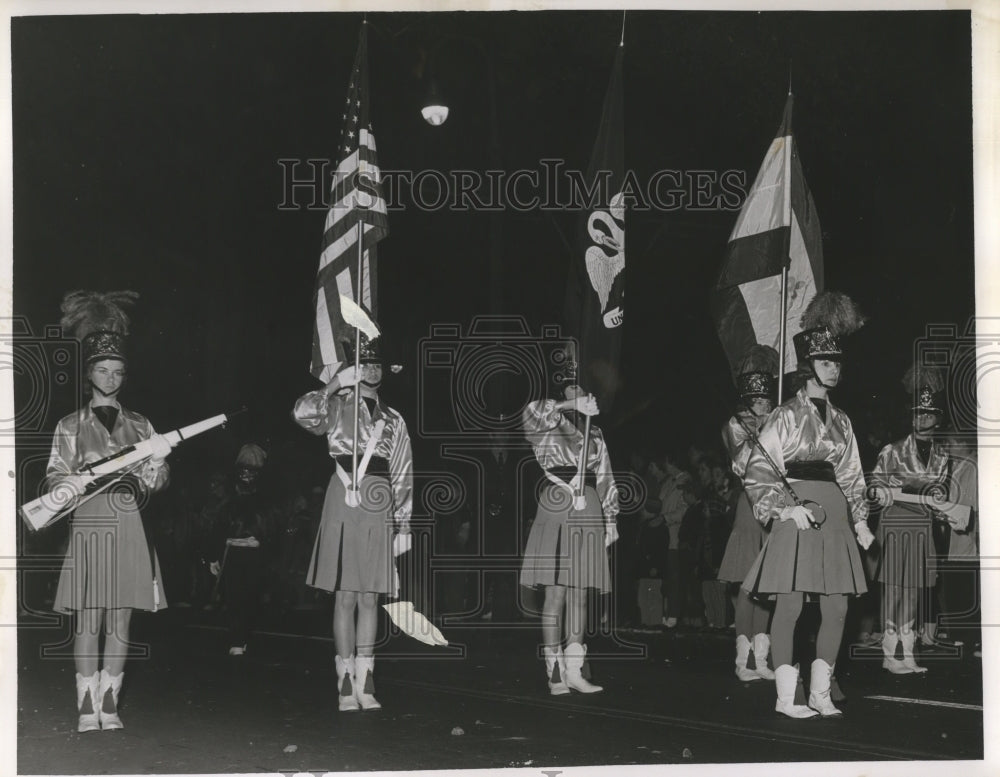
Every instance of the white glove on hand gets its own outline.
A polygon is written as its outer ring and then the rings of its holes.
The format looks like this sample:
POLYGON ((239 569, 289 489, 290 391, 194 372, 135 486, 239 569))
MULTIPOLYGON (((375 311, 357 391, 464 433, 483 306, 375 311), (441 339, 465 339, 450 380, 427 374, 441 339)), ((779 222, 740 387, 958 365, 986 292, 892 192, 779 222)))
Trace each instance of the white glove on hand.
POLYGON ((70 492, 74 497, 82 495, 87 485, 92 481, 92 477, 84 475, 71 474, 63 478, 55 488, 64 492, 64 496, 66 491, 70 492))
POLYGON ((804 530, 811 528, 813 518, 812 514, 808 509, 801 505, 782 508, 780 515, 780 521, 793 520, 799 530, 804 530))
POLYGON ((606 526, 606 533, 605 535, 606 547, 610 547, 615 542, 619 539, 619 534, 616 523, 608 523, 606 526))
POLYGON ((396 534, 393 538, 392 547, 393 557, 395 558, 411 550, 412 546, 412 535, 408 533, 406 534, 396 534))
POLYGON ((209 564, 209 571, 213 576, 218 577, 220 573, 221 569, 220 562, 214 561, 209 564))
POLYGON ((862 520, 855 523, 855 529, 859 545, 866 550, 869 548, 874 540, 874 536, 871 532, 866 521, 862 520))
POLYGON ((352 365, 337 373, 333 381, 327 387, 328 393, 332 393, 331 387, 335 380, 340 388, 346 388, 356 385, 360 379, 360 372, 355 370, 355 367, 352 365))
POLYGON ((167 458, 173 448, 164 435, 159 434, 155 434, 148 440, 152 451, 152 462, 160 463, 167 458))

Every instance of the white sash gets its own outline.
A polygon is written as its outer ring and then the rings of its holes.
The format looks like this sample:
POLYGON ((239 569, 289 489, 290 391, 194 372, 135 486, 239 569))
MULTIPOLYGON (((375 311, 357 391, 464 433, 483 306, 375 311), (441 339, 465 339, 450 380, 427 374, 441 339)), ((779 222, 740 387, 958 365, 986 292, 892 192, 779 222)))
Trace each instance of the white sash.
POLYGON ((345 487, 345 502, 348 506, 357 507, 360 503, 359 487, 364 477, 375 448, 382 435, 385 425, 385 419, 380 419, 375 424, 370 435, 362 457, 358 464, 357 473, 357 485, 352 488, 349 474, 337 462, 335 466, 336 473, 345 487))

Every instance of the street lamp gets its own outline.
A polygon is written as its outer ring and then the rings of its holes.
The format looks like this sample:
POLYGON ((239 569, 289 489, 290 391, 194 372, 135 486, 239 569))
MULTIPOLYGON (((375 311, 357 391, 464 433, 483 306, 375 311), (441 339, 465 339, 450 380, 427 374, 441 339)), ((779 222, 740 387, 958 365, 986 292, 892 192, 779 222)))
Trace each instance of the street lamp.
POLYGON ((421 113, 426 122, 432 126, 439 126, 447 120, 449 113, 449 108, 445 103, 441 96, 436 82, 431 80, 427 96, 421 109, 421 113))

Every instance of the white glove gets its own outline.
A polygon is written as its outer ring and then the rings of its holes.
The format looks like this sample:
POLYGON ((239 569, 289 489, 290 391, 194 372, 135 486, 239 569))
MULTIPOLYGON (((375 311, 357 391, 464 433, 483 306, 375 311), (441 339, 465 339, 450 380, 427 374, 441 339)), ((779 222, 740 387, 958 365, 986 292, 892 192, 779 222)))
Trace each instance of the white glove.
POLYGON ((214 561, 209 564, 209 571, 213 576, 218 577, 220 573, 221 569, 220 562, 214 561))
POLYGON ((152 453, 152 461, 158 463, 162 462, 170 454, 172 447, 170 443, 164 435, 159 434, 155 434, 147 441, 150 445, 152 453))
POLYGON ((411 550, 412 546, 412 536, 409 532, 405 534, 396 534, 393 538, 392 547, 393 557, 395 558, 411 550))
POLYGON ((56 487, 56 489, 63 490, 64 494, 67 489, 74 497, 82 495, 86 487, 94 478, 84 475, 70 474, 62 479, 56 487))
POLYGON ((862 520, 855 523, 855 530, 858 542, 861 547, 866 550, 870 547, 875 538, 873 534, 872 534, 866 521, 862 520))
POLYGON ((780 521, 793 520, 799 530, 804 530, 811 528, 813 517, 811 512, 805 507, 801 505, 797 505, 789 507, 783 507, 780 513, 780 521))
POLYGON ((610 547, 615 542, 619 539, 619 534, 616 523, 608 523, 606 526, 606 533, 605 535, 606 547, 610 547))
POLYGON ((342 388, 346 388, 356 385, 360 379, 360 373, 356 371, 354 365, 352 365, 337 373, 334 379, 327 387, 328 393, 332 393, 331 387, 334 381, 342 388))

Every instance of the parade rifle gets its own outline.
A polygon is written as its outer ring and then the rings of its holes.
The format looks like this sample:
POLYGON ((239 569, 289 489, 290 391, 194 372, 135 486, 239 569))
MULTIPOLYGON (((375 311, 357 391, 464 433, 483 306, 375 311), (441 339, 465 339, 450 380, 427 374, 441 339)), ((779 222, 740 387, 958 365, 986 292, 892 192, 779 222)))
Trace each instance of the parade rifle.
MULTIPOLYGON (((65 485, 57 485, 49 492, 20 508, 19 513, 29 528, 34 531, 47 527, 134 472, 153 456, 153 444, 151 440, 145 440, 124 448, 116 453, 82 466, 75 474, 84 477, 84 490, 79 495, 65 485)), ((234 414, 221 414, 162 435, 173 448, 180 442, 226 423, 234 414)))
POLYGON ((761 444, 758 437, 746 424, 737 412, 734 416, 753 444, 761 453, 789 493, 797 506, 805 507, 811 515, 809 522, 813 529, 819 529, 826 519, 825 509, 818 503, 811 500, 801 500, 798 496, 788 480, 761 444))

